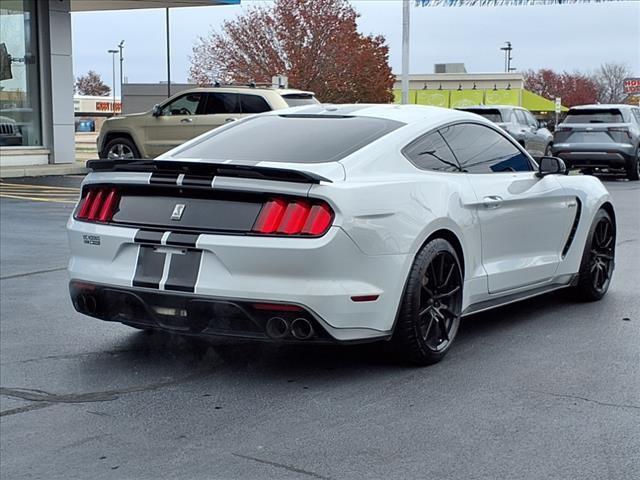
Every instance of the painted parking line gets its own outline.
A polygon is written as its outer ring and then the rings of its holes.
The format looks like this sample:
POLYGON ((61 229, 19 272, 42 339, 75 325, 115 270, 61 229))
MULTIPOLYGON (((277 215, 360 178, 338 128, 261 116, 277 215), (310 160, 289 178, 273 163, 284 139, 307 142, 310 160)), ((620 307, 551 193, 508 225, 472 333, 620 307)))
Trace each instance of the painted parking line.
POLYGON ((19 200, 34 201, 42 202, 59 203, 76 204, 80 189, 72 187, 62 187, 42 185, 34 185, 28 184, 0 182, 0 198, 7 198, 19 200))

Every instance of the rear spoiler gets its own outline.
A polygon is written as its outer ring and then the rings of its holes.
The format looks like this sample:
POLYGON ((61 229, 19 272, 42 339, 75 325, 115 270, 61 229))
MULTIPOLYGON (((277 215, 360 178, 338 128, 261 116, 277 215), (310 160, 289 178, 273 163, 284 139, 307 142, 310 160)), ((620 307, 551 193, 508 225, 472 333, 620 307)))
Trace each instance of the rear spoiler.
POLYGON ((143 159, 98 159, 87 161, 86 167, 95 172, 132 172, 155 173, 184 174, 194 175, 236 177, 281 181, 299 183, 311 183, 330 182, 332 181, 315 173, 297 170, 265 167, 250 165, 179 161, 143 159))

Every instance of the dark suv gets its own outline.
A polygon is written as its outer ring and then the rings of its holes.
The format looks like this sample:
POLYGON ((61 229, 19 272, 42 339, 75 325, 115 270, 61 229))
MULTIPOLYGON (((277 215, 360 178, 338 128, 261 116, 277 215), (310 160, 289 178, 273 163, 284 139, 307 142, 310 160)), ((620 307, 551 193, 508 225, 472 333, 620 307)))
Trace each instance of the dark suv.
POLYGON ((623 171, 629 180, 638 180, 640 176, 640 108, 629 105, 602 105, 577 106, 570 109, 564 121, 556 127, 552 154, 564 160, 568 168, 579 168, 589 174, 595 168, 606 169, 610 171, 623 171))

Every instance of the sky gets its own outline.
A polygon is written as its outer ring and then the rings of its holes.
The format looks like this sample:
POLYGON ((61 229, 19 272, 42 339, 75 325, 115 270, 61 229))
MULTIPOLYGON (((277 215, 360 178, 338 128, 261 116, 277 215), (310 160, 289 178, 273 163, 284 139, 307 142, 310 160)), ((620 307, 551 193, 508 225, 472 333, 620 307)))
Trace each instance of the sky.
MULTIPOLYGON (((504 53, 499 49, 507 40, 513 44, 513 65, 520 70, 546 68, 562 71, 592 71, 605 62, 625 62, 636 76, 640 76, 640 0, 628 0, 610 3, 540 6, 424 8, 411 6, 410 73, 433 73, 433 63, 463 62, 468 72, 499 72, 504 70, 504 53)), ((74 75, 78 76, 92 70, 98 72, 107 84, 112 85, 112 59, 107 50, 115 48, 121 40, 125 40, 123 73, 129 83, 154 83, 166 80, 165 9, 148 9, 103 12, 81 12, 72 14, 74 75)), ((265 1, 242 0, 241 6, 225 6, 178 8, 170 10, 171 82, 186 82, 189 74, 190 54, 197 38, 221 27, 223 21, 232 19, 247 9, 265 1)), ((364 34, 383 34, 390 48, 390 62, 394 72, 400 73, 401 63, 402 0, 351 0, 352 5, 360 14, 358 28, 364 34)))

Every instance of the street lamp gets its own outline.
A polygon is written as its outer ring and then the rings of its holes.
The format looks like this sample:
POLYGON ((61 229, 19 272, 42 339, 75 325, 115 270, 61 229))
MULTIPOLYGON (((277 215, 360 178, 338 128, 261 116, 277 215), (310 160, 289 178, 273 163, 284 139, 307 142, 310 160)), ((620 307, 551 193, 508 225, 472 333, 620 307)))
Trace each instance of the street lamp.
POLYGON ((115 69, 116 71, 115 62, 115 56, 118 52, 118 50, 113 49, 109 49, 108 52, 112 54, 112 87, 113 85, 112 96, 113 99, 112 104, 112 109, 113 115, 115 115, 116 95, 116 78, 115 69))
POLYGON ((120 40, 122 41, 118 44, 119 54, 119 64, 120 70, 119 68, 120 78, 120 91, 121 103, 122 105, 123 97, 123 89, 122 91, 123 85, 123 51, 125 40, 120 40))
POLYGON ((511 61, 514 59, 511 57, 511 53, 513 49, 512 45, 510 41, 507 41, 505 47, 502 47, 499 49, 505 52, 505 72, 509 73, 515 70, 516 69, 511 67, 511 61))

